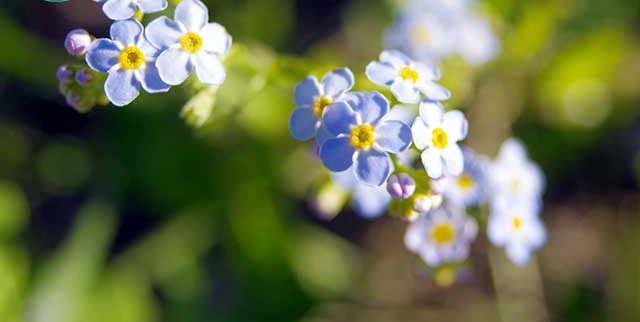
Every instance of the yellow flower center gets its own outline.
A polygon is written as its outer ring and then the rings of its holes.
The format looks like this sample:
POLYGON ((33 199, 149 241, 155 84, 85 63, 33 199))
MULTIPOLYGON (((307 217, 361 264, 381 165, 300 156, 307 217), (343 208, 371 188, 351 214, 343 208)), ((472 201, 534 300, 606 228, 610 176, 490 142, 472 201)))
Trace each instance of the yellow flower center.
POLYGON ((439 223, 434 225, 431 229, 430 234, 432 240, 436 243, 441 245, 448 244, 454 241, 455 237, 455 231, 453 226, 449 223, 439 223))
POLYGON ((141 49, 135 46, 128 46, 121 51, 119 55, 119 63, 123 69, 131 70, 135 70, 139 68, 143 64, 145 60, 144 54, 141 49))
POLYGON ((315 115, 319 118, 321 119, 324 108, 331 104, 333 100, 331 97, 327 96, 320 96, 315 99, 313 106, 313 111, 315 115))
POLYGON ((399 74, 400 77, 405 80, 410 80, 414 83, 418 82, 419 75, 417 71, 411 67, 405 66, 400 69, 399 74))
POLYGON ((513 227, 517 230, 519 230, 522 226, 522 221, 519 217, 515 217, 514 219, 513 217, 512 223, 513 227))
POLYGON ((475 181, 473 177, 465 173, 458 177, 457 183, 460 188, 464 191, 467 191, 471 189, 475 185, 475 181))
POLYGON ((435 148, 439 149, 443 149, 447 147, 448 143, 448 137, 446 132, 441 128, 435 128, 432 132, 432 143, 435 148))
POLYGON ((182 48, 186 51, 190 53, 195 53, 199 51, 203 45, 203 41, 201 36, 196 33, 192 32, 188 32, 182 36, 180 43, 182 48))
POLYGON ((520 190, 521 184, 520 180, 517 178, 515 178, 511 181, 510 186, 511 190, 514 192, 518 192, 520 190))
POLYGON ((350 143, 351 141, 352 146, 359 150, 366 149, 370 148, 374 142, 374 130, 372 126, 368 124, 362 124, 355 127, 351 130, 350 143))

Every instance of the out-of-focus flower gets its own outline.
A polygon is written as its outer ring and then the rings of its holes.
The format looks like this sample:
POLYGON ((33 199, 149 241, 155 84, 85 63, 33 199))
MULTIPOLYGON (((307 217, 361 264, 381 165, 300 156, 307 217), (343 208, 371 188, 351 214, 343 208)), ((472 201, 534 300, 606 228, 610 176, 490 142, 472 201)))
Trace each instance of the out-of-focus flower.
POLYGON ((113 20, 125 20, 133 17, 138 9, 144 14, 158 12, 167 8, 167 0, 107 0, 99 1, 93 0, 96 2, 104 2, 103 7, 103 11, 107 17, 113 20))
POLYGON ((289 122, 289 129, 293 137, 298 140, 305 141, 315 137, 319 145, 332 136, 322 126, 322 115, 325 108, 331 104, 340 100, 354 85, 354 77, 350 69, 346 68, 341 68, 329 72, 325 74, 320 82, 313 76, 309 76, 296 85, 294 92, 294 100, 297 107, 292 113, 289 122))
POLYGON ((87 51, 93 40, 93 38, 89 32, 83 29, 74 29, 68 33, 65 39, 64 44, 65 48, 70 55, 76 56, 80 56, 84 55, 87 51))
POLYGON ((405 245, 411 251, 420 255, 427 265, 434 267, 447 263, 454 262, 459 262, 466 259, 470 250, 470 243, 476 238, 478 227, 474 219, 466 215, 463 208, 453 208, 445 206, 432 211, 428 214, 419 218, 410 225, 405 235, 405 245))
POLYGON ((478 16, 473 16, 463 20, 458 27, 456 38, 456 44, 458 53, 471 65, 480 65, 485 63, 494 58, 497 54, 500 48, 500 44, 488 21, 482 17, 478 16))
POLYGON ((408 125, 396 120, 385 120, 384 118, 389 109, 389 103, 385 97, 377 92, 350 93, 346 99, 327 106, 323 114, 323 125, 334 137, 325 141, 320 148, 320 158, 325 166, 333 172, 346 171, 352 164, 356 178, 365 183, 378 186, 383 184, 389 176, 393 166, 388 153, 398 153, 407 149, 411 143, 411 131, 408 125))
POLYGON ((421 193, 415 195, 413 199, 413 205, 412 207, 415 214, 409 218, 410 220, 416 218, 421 215, 427 214, 428 212, 441 206, 443 200, 442 195, 434 193, 432 194, 427 194, 421 193))
POLYGON ((463 172, 459 175, 455 176, 447 173, 446 177, 449 183, 443 193, 450 201, 467 207, 474 206, 485 201, 488 194, 488 160, 483 157, 476 156, 470 149, 463 149, 464 165, 463 172))
POLYGON ((62 83, 66 84, 72 81, 73 79, 74 72, 70 69, 68 65, 62 65, 57 69, 56 76, 57 80, 62 83))
POLYGON ((380 54, 379 61, 374 61, 368 64, 366 68, 366 76, 374 83, 383 86, 389 87, 394 96, 401 102, 413 104, 418 103, 423 95, 428 99, 437 101, 442 100, 447 100, 450 96, 450 92, 442 86, 433 81, 439 79, 440 75, 439 71, 435 68, 431 68, 421 63, 415 62, 400 52, 392 50, 393 51, 384 51, 380 54))
POLYGON ((104 86, 105 93, 110 102, 118 106, 123 106, 132 102, 139 94, 140 86, 150 93, 166 92, 171 87, 161 80, 154 62, 158 56, 159 50, 149 43, 143 35, 143 26, 137 21, 133 19, 113 22, 110 31, 112 39, 101 38, 94 41, 88 51, 86 57, 87 64, 93 69, 99 72, 107 72, 108 76, 104 86))
POLYGON ((373 186, 365 184, 357 180, 352 169, 348 169, 342 172, 332 173, 332 179, 337 185, 351 192, 351 205, 354 211, 361 216, 369 219, 378 217, 384 214, 392 198, 384 187, 380 186, 373 186))
POLYGON ((487 228, 487 233, 490 241, 497 247, 504 247, 509 258, 517 265, 524 265, 529 262, 532 253, 544 244, 546 237, 546 233, 545 228, 538 215, 540 204, 538 201, 520 201, 516 202, 512 201, 503 200, 492 204, 492 208, 487 228))
POLYGON ((504 199, 508 200, 523 201, 536 201, 541 199, 544 186, 544 176, 539 166, 528 159, 526 150, 522 143, 516 139, 509 139, 503 143, 500 149, 498 157, 490 166, 490 181, 492 197, 496 203, 504 199))
POLYGON ((224 27, 216 23, 209 23, 208 9, 200 0, 184 0, 177 5, 173 21, 164 16, 157 18, 147 26, 146 35, 151 43, 162 51, 158 58, 156 63, 160 76, 165 83, 172 85, 178 85, 185 81, 194 69, 197 77, 202 83, 216 85, 223 83, 226 73, 220 59, 230 51, 232 39, 224 27))
POLYGON ((458 175, 462 173, 463 167, 463 155, 461 150, 457 143, 465 138, 467 134, 467 121, 462 112, 456 110, 445 113, 442 105, 437 102, 424 101, 420 105, 420 115, 415 121, 412 127, 413 137, 414 142, 417 148, 423 151, 421 155, 422 163, 430 177, 434 178, 438 178, 443 175, 445 169, 453 175, 458 175))
POLYGON ((387 182, 387 190, 392 197, 398 199, 406 199, 413 195, 416 189, 416 183, 414 179, 410 175, 406 173, 398 173, 400 174, 390 176, 387 182))

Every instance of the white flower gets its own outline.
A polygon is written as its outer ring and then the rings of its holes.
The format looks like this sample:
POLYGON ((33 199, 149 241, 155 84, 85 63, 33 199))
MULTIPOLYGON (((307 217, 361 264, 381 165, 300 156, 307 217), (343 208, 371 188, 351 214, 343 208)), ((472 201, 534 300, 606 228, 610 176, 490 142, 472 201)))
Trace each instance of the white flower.
POLYGON ((463 155, 461 150, 457 143, 465 138, 467 134, 467 121, 462 112, 456 110, 445 113, 442 105, 437 102, 424 101, 420 105, 419 117, 416 119, 412 127, 414 143, 418 149, 424 150, 421 155, 422 163, 430 177, 435 178, 441 177, 444 173, 445 169, 453 175, 458 175, 462 173, 463 169, 463 155))
POLYGON ((405 235, 405 245, 411 251, 420 255, 427 265, 434 267, 445 263, 462 261, 467 258, 470 248, 470 244, 476 237, 478 228, 475 220, 464 213, 464 209, 458 208, 443 207, 432 211, 428 214, 420 217, 410 225, 405 235))
POLYGON ((481 65, 494 58, 500 50, 500 44, 490 25, 488 20, 483 17, 477 16, 469 16, 458 25, 456 44, 457 50, 462 57, 471 65, 481 65))
POLYGON ((498 157, 492 164, 490 168, 490 183, 493 196, 494 202, 501 202, 500 200, 536 201, 541 199, 544 186, 544 178, 541 169, 534 163, 529 160, 525 148, 519 140, 513 139, 509 139, 503 143, 500 149, 498 157))
POLYGON ((498 247, 504 247, 509 258, 517 265, 523 265, 529 262, 532 252, 538 249, 544 244, 546 237, 546 233, 545 228, 538 215, 540 206, 538 201, 528 202, 518 202, 500 201, 492 204, 492 208, 488 223, 487 232, 490 242, 498 247))

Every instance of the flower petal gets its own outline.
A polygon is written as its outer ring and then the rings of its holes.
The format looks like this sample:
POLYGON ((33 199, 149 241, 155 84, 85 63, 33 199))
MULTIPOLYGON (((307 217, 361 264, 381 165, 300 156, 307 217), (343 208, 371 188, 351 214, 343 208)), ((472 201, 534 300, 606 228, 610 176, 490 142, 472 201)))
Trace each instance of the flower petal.
POLYGON ((370 150, 360 151, 355 161, 355 169, 354 167, 356 178, 366 184, 378 186, 382 185, 386 181, 390 174, 392 169, 392 164, 389 155, 385 152, 374 149, 368 149, 370 150))
POLYGON ((128 19, 114 22, 110 28, 110 35, 112 39, 119 42, 125 46, 130 45, 137 45, 143 32, 143 26, 137 20, 133 19, 128 19))
POLYGON ((325 167, 334 172, 344 171, 350 167, 353 163, 353 155, 355 152, 355 148, 350 143, 350 139, 346 136, 341 138, 335 138, 327 140, 320 148, 320 158, 325 167))
POLYGON ((454 143, 450 143, 442 152, 442 157, 445 162, 446 167, 448 172, 453 175, 456 176, 461 174, 464 168, 464 159, 462 151, 458 145, 454 143))
POLYGON ((232 41, 231 37, 223 26, 217 23, 209 23, 200 31, 200 35, 203 39, 203 49, 209 52, 222 55, 227 54, 231 46, 232 41))
POLYGON ((432 129, 427 126, 422 118, 419 117, 415 119, 411 129, 413 140, 416 146, 419 150, 423 150, 432 144, 432 129))
POLYGON ((208 53, 204 51, 200 51, 193 56, 193 64, 195 68, 196 74, 198 78, 202 83, 214 85, 218 85, 224 82, 226 75, 224 67, 217 56, 208 53))
POLYGON ((404 238, 405 246, 410 250, 414 252, 418 252, 419 250, 425 242, 425 238, 426 236, 425 232, 427 231, 426 222, 424 219, 419 219, 411 223, 405 234, 404 238))
POLYGON ((166 9, 168 5, 167 0, 139 0, 138 4, 140 8, 140 10, 144 13, 152 13, 161 11, 166 9))
POLYGON ((165 16, 161 16, 148 24, 145 31, 146 38, 156 47, 163 50, 179 42, 183 34, 183 32, 177 22, 171 20, 165 16))
POLYGON ((134 76, 134 72, 121 69, 118 69, 110 72, 104 85, 105 93, 110 102, 117 106, 123 106, 132 102, 139 94, 140 83, 134 76))
POLYGON ((407 56, 401 52, 396 50, 386 50, 381 53, 379 58, 381 62, 390 64, 397 70, 403 67, 411 64, 411 59, 407 56))
POLYGON ((390 63, 382 63, 375 61, 368 63, 366 68, 365 73, 368 79, 372 82, 378 85, 385 86, 389 86, 398 75, 398 70, 393 67, 390 63))
POLYGON ((443 117, 442 127, 445 131, 451 140, 459 141, 464 139, 467 135, 468 129, 468 123, 463 113, 457 110, 453 110, 445 113, 443 117))
POLYGON ((420 102, 420 93, 414 85, 414 83, 409 80, 396 79, 391 85, 390 89, 393 94, 399 101, 403 103, 414 104, 420 102))
POLYGON ((378 187, 369 186, 359 183, 353 191, 352 206, 355 212, 361 216, 370 219, 375 218, 385 213, 387 207, 391 200, 391 197, 385 189, 378 187))
POLYGON ((316 135, 316 141, 319 146, 320 146, 329 139, 336 137, 330 133, 322 123, 317 127, 315 137, 316 135))
POLYGON ((142 87, 149 93, 155 93, 166 92, 170 89, 170 85, 161 80, 157 68, 154 64, 147 64, 142 73, 140 80, 142 87))
POLYGON ((306 107, 310 108, 313 107, 315 98, 321 95, 322 91, 321 92, 320 84, 314 76, 309 76, 297 84, 294 90, 294 101, 297 107, 306 107))
POLYGON ((145 61, 148 62, 155 62, 158 56, 161 52, 162 51, 155 47, 144 37, 142 37, 137 45, 143 52, 145 57, 145 61))
POLYGON ((120 50, 116 44, 111 39, 102 38, 94 41, 90 46, 87 52, 85 59, 88 65, 93 69, 99 72, 107 72, 112 67, 118 63, 118 58, 120 50))
POLYGON ((201 30, 205 25, 208 21, 208 9, 201 1, 197 0, 183 0, 177 5, 174 16, 175 20, 181 23, 185 26, 188 31, 192 31, 197 32, 201 30))
POLYGON ((359 104, 353 105, 355 110, 360 116, 363 123, 375 125, 388 113, 389 107, 389 103, 387 99, 383 95, 378 92, 369 92, 359 96, 361 99, 359 104))
POLYGON ((335 98, 339 96, 347 91, 351 89, 354 83, 354 76, 352 72, 347 68, 341 68, 329 72, 325 74, 321 81, 324 88, 324 94, 335 98))
POLYGON ((122 20, 130 18, 134 15, 137 8, 136 4, 130 0, 107 0, 103 6, 103 11, 108 18, 114 20, 122 20))
POLYGON ((418 86, 419 90, 425 95, 427 99, 432 100, 438 101, 442 100, 446 100, 450 98, 451 94, 446 88, 440 85, 430 81, 419 82, 418 86))
POLYGON ((506 252, 508 256, 514 264, 521 266, 525 265, 530 261, 531 255, 531 251, 524 243, 520 242, 512 242, 506 245, 506 252))
POLYGON ((316 133, 316 125, 318 120, 311 108, 296 108, 292 113, 289 122, 289 129, 292 136, 296 139, 301 141, 305 141, 310 139, 314 137, 316 133))
POLYGON ((434 148, 428 148, 421 153, 421 158, 423 165, 427 172, 430 177, 435 179, 440 178, 443 174, 443 161, 440 153, 434 148))
POLYGON ((322 120, 325 127, 332 135, 336 136, 340 134, 350 134, 352 126, 357 124, 356 114, 347 103, 340 101, 327 106, 324 110, 322 120))
POLYGON ((387 121, 380 124, 376 130, 376 144, 388 152, 397 153, 401 152, 407 149, 411 143, 412 139, 411 129, 405 124, 399 121, 387 121))
POLYGON ((443 119, 444 112, 444 108, 441 103, 435 101, 431 101, 425 100, 420 103, 419 109, 419 113, 420 117, 424 120, 425 124, 431 128, 440 127, 443 119))
POLYGON ((192 67, 189 54, 178 48, 171 48, 162 52, 158 57, 156 61, 156 66, 158 69, 160 77, 164 82, 170 85, 177 85, 182 83, 189 75, 192 69, 192 67))

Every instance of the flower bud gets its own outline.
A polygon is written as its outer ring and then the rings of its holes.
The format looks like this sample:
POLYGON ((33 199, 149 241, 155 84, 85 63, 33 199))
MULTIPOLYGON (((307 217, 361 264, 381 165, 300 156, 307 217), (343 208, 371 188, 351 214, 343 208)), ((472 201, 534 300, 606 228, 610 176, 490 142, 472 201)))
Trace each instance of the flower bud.
POLYGON ((413 202, 413 210, 419 213, 419 214, 423 214, 428 212, 433 209, 437 208, 441 206, 443 200, 442 195, 436 194, 421 194, 414 197, 413 202))
POLYGON ((415 181, 411 176, 406 173, 401 173, 397 175, 393 175, 388 179, 387 184, 387 190, 392 197, 398 199, 406 199, 413 195, 416 189, 416 185, 415 181))
POLYGON ((81 68, 76 72, 75 77, 75 81, 81 86, 87 86, 93 79, 93 75, 89 70, 85 68, 81 68))
POLYGON ((86 30, 82 29, 76 29, 69 32, 66 37, 64 45, 67 51, 70 55, 77 56, 81 56, 85 54, 89 46, 93 42, 92 37, 86 30))
POLYGON ((59 82, 67 84, 71 81, 74 73, 69 67, 68 65, 62 65, 57 69, 56 76, 59 82))

